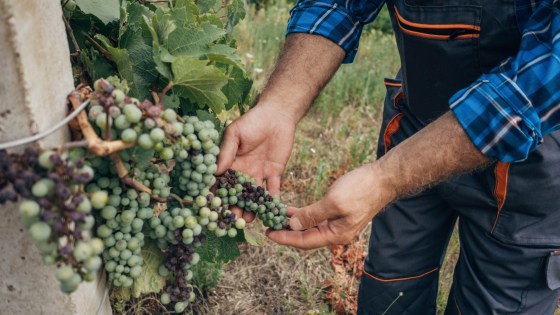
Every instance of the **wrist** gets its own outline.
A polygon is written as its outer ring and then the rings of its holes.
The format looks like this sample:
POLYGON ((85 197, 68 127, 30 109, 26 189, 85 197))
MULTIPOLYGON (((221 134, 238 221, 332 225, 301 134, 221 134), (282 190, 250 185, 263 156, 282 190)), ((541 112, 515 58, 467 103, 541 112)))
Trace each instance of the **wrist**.
POLYGON ((259 97, 259 100, 255 107, 270 112, 274 117, 275 115, 278 119, 282 119, 294 126, 302 119, 306 112, 307 109, 303 110, 293 103, 287 101, 266 97, 267 98, 259 97))
POLYGON ((375 183, 374 187, 377 193, 374 203, 378 205, 381 200, 381 204, 386 205, 398 198, 398 191, 391 177, 389 176, 390 172, 384 171, 382 167, 377 161, 373 163, 369 164, 369 169, 370 175, 375 183))

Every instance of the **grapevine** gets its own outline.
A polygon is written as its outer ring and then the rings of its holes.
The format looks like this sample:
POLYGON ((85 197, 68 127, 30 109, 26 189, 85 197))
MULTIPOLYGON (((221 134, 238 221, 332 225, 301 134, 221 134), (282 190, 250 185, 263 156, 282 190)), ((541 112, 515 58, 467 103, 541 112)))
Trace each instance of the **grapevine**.
POLYGON ((286 206, 247 176, 231 169, 216 178, 220 136, 213 122, 201 120, 195 116, 180 116, 172 109, 163 109, 161 99, 155 104, 148 100, 141 102, 126 95, 106 80, 100 79, 95 82, 93 90, 82 88, 69 97, 74 108, 87 98, 90 103, 73 124, 73 133, 78 139, 82 137, 88 150, 78 148, 47 150, 38 155, 29 148, 21 156, 0 151, 1 165, 0 202, 16 201, 19 196, 25 199, 20 206, 21 220, 42 253, 45 263, 59 265, 56 277, 61 283, 61 291, 69 293, 75 290, 83 280, 92 280, 102 265, 112 286, 130 288, 143 273, 142 249, 148 240, 155 242, 164 255, 164 262, 159 268, 159 275, 168 279, 160 295, 161 303, 180 313, 196 298, 191 281, 194 274, 192 268, 202 259, 197 250, 211 233, 214 237, 236 238, 246 225, 244 219, 236 217, 230 208, 236 206, 256 214, 266 226, 276 230, 287 228, 286 206))

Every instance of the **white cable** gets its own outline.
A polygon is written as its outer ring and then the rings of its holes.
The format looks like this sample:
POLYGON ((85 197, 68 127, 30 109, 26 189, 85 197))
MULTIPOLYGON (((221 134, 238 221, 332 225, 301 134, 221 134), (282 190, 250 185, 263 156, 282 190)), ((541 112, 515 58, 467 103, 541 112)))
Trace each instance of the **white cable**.
POLYGON ((48 129, 29 137, 11 141, 4 143, 0 143, 0 150, 7 149, 27 144, 33 142, 37 141, 51 134, 62 127, 69 123, 73 119, 89 104, 90 100, 86 100, 86 101, 82 103, 79 107, 63 120, 54 126, 48 129))

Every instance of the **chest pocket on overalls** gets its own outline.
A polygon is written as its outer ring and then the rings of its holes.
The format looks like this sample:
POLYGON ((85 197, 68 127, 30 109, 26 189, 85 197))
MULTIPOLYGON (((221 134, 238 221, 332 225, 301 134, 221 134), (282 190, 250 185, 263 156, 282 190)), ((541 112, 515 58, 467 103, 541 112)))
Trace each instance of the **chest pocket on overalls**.
POLYGON ((448 1, 416 1, 412 4, 403 1, 396 1, 393 5, 390 0, 387 5, 392 6, 398 46, 401 53, 402 72, 405 83, 404 88, 407 103, 412 113, 423 122, 427 123, 435 119, 449 109, 448 100, 454 93, 470 84, 480 76, 481 72, 478 60, 478 54, 480 31, 481 7, 476 5, 455 5, 448 1))

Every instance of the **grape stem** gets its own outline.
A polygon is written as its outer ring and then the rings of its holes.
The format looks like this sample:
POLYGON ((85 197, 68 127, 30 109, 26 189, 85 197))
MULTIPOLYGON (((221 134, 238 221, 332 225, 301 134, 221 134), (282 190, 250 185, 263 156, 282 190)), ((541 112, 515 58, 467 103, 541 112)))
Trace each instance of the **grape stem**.
MULTIPOLYGON (((87 142, 89 151, 98 156, 105 156, 115 152, 134 147, 137 143, 126 143, 121 140, 109 141, 102 141, 97 134, 88 121, 87 115, 83 110, 76 118, 81 131, 87 142)), ((71 103, 74 110, 78 108, 80 104, 80 98, 78 92, 76 91, 70 94, 68 99, 71 103)))
POLYGON ((125 167, 120 157, 117 153, 113 153, 109 155, 114 164, 118 176, 122 182, 138 191, 148 193, 152 199, 165 203, 168 199, 172 199, 177 200, 182 207, 184 207, 184 204, 194 204, 194 201, 186 201, 181 198, 175 194, 170 194, 168 198, 162 198, 153 194, 151 189, 148 187, 130 177, 128 172, 125 167))

